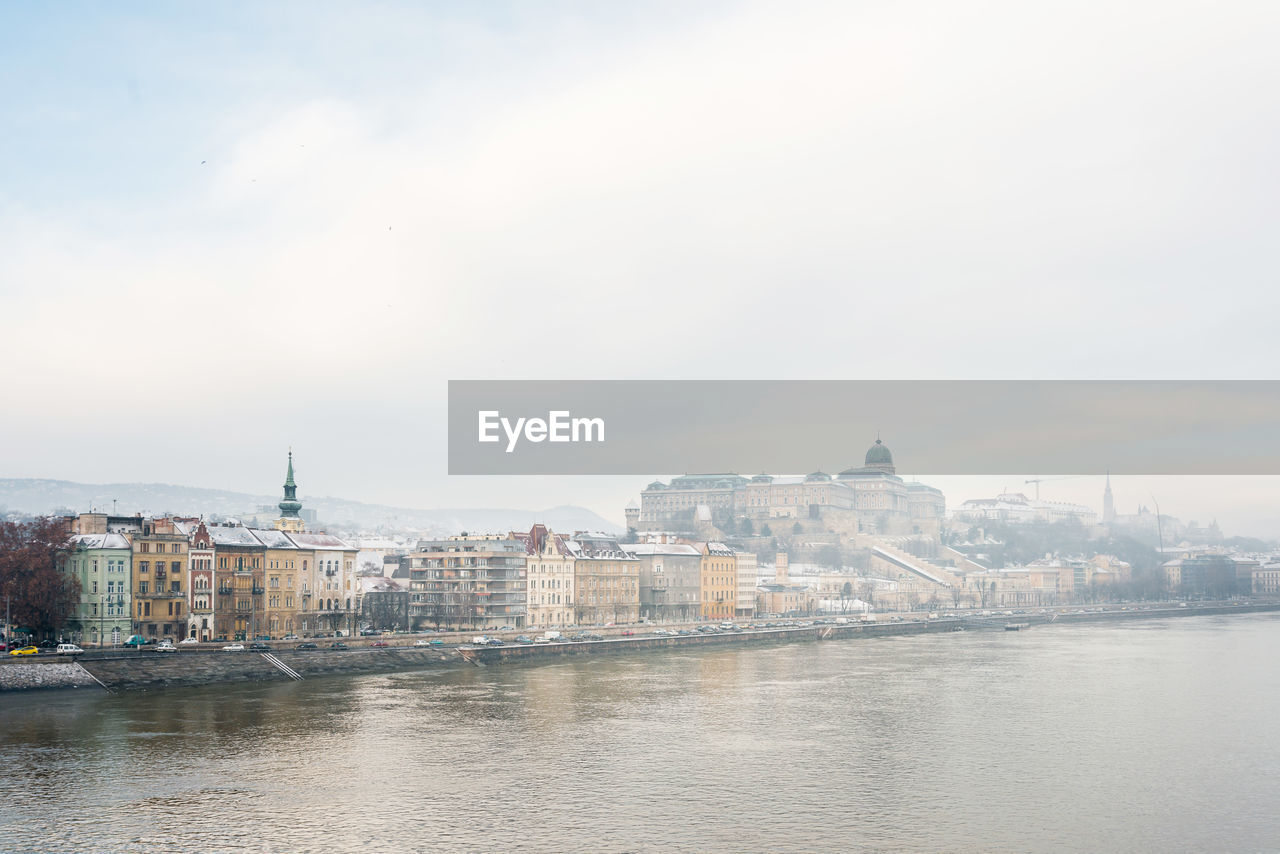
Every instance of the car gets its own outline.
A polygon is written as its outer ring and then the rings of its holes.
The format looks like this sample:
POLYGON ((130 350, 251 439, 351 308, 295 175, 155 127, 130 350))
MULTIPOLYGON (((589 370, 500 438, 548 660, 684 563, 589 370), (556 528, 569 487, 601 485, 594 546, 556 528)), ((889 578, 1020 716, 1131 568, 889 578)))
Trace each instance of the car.
POLYGON ((424 639, 417 639, 414 643, 414 647, 424 647, 430 645, 431 641, 424 639))
POLYGON ((521 644, 530 644, 534 641, 529 636, 525 635, 520 635, 516 637, 515 642, 521 644))
POLYGON ((37 644, 38 649, 43 651, 47 650, 51 651, 57 649, 58 643, 52 640, 45 640, 37 644))
POLYGON ((628 637, 634 636, 635 632, 629 629, 625 630, 621 633, 621 636, 628 637))
POLYGON ((62 643, 57 646, 56 654, 61 655, 72 655, 81 654, 85 651, 74 643, 62 643))
POLYGON ((259 641, 255 641, 249 644, 248 649, 250 651, 267 652, 271 651, 272 647, 266 643, 259 641))
POLYGON ((9 655, 14 656, 20 656, 37 655, 39 650, 36 646, 25 646, 15 648, 9 651, 9 655))
POLYGON ((180 641, 178 645, 191 645, 198 644, 199 640, 193 636, 188 636, 180 641))
POLYGON ((510 626, 501 626, 498 631, 510 631, 514 630, 514 627, 510 626))
POLYGON ((222 647, 222 651, 245 651, 245 646, 241 643, 232 643, 222 647))
POLYGON ((124 647, 140 648, 146 644, 145 639, 139 635, 133 635, 126 639, 122 645, 124 647))
POLYGON ((492 646, 501 646, 505 645, 503 640, 496 638, 489 638, 485 645, 492 646))
POLYGON ((329 649, 331 650, 340 651, 347 650, 350 648, 346 643, 338 641, 340 642, 334 642, 329 645, 329 649))
POLYGON ((551 643, 553 639, 549 637, 543 636, 539 636, 534 639, 534 644, 546 644, 551 643))
POLYGON ((307 641, 297 644, 295 647, 296 650, 306 651, 317 650, 318 646, 315 642, 307 641))
POLYGON ((383 640, 377 640, 369 645, 373 648, 385 648, 389 647, 389 643, 383 640))
POLYGON ((288 634, 281 639, 284 641, 297 641, 301 639, 295 634, 288 634))
POLYGON ((375 636, 379 633, 375 630, 369 629, 363 629, 358 633, 362 636, 368 637, 369 636, 375 636))
POLYGON ((172 653, 177 652, 177 648, 171 641, 162 641, 155 646, 155 651, 159 653, 172 653))

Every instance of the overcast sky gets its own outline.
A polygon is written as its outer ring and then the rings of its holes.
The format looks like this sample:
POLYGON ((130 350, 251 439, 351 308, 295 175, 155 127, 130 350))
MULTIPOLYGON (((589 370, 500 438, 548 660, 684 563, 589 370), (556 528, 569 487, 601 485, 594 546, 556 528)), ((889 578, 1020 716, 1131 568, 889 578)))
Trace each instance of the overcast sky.
MULTIPOLYGON (((1159 2, 1120 3, 267 3, 8 3, 0 7, 0 198, 0 476, 179 483, 259 492, 277 490, 288 445, 298 453, 302 492, 417 506, 589 506, 614 518, 642 484, 629 479, 447 478, 444 385, 449 378, 1277 378, 1277 128, 1280 121, 1280 4, 1159 2)), ((1277 480, 1134 480, 1116 493, 1123 511, 1156 491, 1164 512, 1279 536, 1277 480)), ((1056 482, 1052 497, 1098 504, 1102 479, 1056 482)), ((950 503, 991 492, 991 479, 946 480, 950 503)), ((873 437, 850 436, 850 460, 858 460, 873 437)))

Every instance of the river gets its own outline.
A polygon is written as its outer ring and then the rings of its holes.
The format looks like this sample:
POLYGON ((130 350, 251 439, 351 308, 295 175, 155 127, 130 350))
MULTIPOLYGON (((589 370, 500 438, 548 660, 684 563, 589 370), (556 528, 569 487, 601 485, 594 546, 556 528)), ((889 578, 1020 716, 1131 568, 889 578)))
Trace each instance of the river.
POLYGON ((631 656, 580 656, 548 663, 107 695, 86 690, 0 695, 0 851, 140 851, 812 852, 845 849, 983 851, 1261 850, 1280 846, 1280 733, 1274 713, 1280 702, 1280 614, 1254 614, 782 645, 681 650, 631 656))

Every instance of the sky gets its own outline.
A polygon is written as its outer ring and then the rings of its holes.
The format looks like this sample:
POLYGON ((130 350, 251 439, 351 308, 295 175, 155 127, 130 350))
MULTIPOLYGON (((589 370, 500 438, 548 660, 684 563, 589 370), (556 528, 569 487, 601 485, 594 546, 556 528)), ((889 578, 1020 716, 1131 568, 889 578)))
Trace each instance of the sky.
MULTIPOLYGON (((711 3, 7 3, 0 6, 0 393, 0 476, 167 483, 275 492, 287 447, 297 452, 301 492, 420 507, 585 505, 613 518, 642 485, 629 478, 451 478, 446 473, 445 394, 448 379, 1276 379, 1277 159, 1280 142, 1280 6, 1267 2, 711 3)), ((1231 531, 1280 537, 1280 480, 1138 478, 1116 493, 1122 508, 1156 494, 1165 513, 1220 522, 1231 531)), ((1100 481, 1058 481, 1053 497, 1099 505, 1100 481)), ((994 491, 991 479, 945 480, 951 504, 994 491)), ((850 436, 852 463, 874 437, 850 436)), ((910 449, 895 448, 901 470, 910 472, 910 449)))

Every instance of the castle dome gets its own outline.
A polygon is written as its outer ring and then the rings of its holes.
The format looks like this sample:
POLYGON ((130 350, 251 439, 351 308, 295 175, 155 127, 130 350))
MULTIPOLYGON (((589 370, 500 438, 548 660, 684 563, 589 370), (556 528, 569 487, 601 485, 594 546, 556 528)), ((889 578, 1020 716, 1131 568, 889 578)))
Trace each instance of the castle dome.
POLYGON ((881 439, 877 438, 874 445, 870 447, 866 455, 864 465, 868 467, 889 466, 893 466, 893 459, 890 450, 882 443, 881 439))

